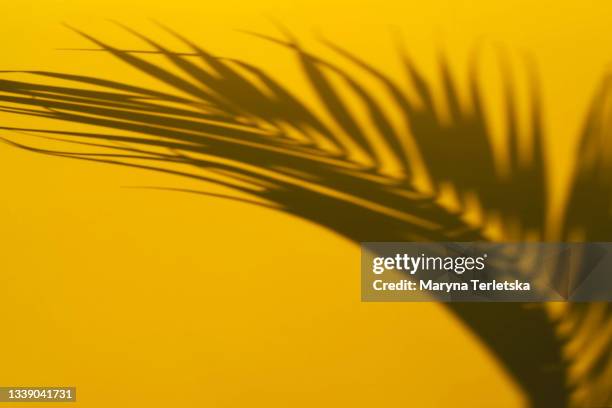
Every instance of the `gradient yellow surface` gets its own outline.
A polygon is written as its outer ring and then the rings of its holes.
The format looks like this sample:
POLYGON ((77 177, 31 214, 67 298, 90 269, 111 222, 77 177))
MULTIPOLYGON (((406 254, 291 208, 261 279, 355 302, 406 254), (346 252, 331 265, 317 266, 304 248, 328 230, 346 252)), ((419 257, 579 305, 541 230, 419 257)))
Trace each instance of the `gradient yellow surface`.
MULTIPOLYGON (((321 406, 508 407, 523 406, 524 397, 502 368, 474 336, 438 304, 364 304, 359 301, 359 251, 355 245, 318 226, 281 213, 244 204, 187 194, 122 188, 128 186, 190 186, 183 180, 142 171, 42 156, 1 145, 0 150, 4 173, 0 203, 3 232, 0 285, 2 367, 0 385, 76 385, 80 407, 120 406, 301 407, 321 406)), ((282 50, 234 30, 245 29, 275 34, 270 16, 307 40, 320 34, 356 51, 392 73, 398 70, 390 33, 399 29, 412 55, 432 70, 435 51, 442 48, 459 67, 476 43, 503 44, 515 54, 531 54, 539 68, 556 178, 565 176, 570 165, 563 157, 569 152, 595 86, 608 68, 611 2, 451 1, 406 2, 392 1, 227 1, 212 3, 196 1, 57 1, 37 0, 0 4, 2 69, 46 69, 116 78, 142 85, 150 80, 102 54, 56 50, 90 45, 60 24, 65 22, 122 47, 141 47, 138 41, 105 19, 113 18, 149 34, 165 36, 148 18, 160 20, 219 54, 259 62, 291 81, 291 58, 282 50)), ((33 126, 33 119, 0 114, 1 124, 33 126)), ((63 129, 75 129, 75 124, 55 124, 63 129)))

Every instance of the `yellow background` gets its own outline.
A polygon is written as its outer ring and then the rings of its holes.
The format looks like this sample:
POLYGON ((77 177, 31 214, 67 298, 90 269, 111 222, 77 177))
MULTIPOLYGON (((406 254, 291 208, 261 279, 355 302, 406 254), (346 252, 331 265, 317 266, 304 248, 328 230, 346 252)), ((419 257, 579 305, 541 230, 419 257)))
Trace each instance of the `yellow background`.
MULTIPOLYGON (((3 171, 0 205, 3 238, 0 265, 1 354, 0 385, 76 385, 80 406, 283 407, 339 406, 430 407, 436 406, 515 407, 525 402, 522 393, 478 340, 441 306, 434 304, 362 304, 359 300, 359 248, 323 228, 281 213, 233 202, 180 193, 127 189, 123 186, 185 186, 186 181, 143 171, 49 157, 0 146, 3 171)), ((557 177, 562 178, 571 164, 568 158, 591 96, 610 60, 612 2, 604 1, 373 1, 306 0, 220 1, 65 1, 38 0, 0 3, 2 69, 42 69, 101 76, 159 87, 106 55, 55 50, 64 47, 90 47, 88 43, 61 25, 64 21, 119 47, 140 48, 141 43, 105 19, 114 18, 151 36, 175 43, 147 19, 158 19, 220 55, 237 57, 265 65, 291 82, 291 58, 284 50, 235 31, 240 28, 276 34, 271 18, 280 21, 316 47, 315 35, 324 35, 391 72, 399 71, 390 34, 399 29, 412 56, 431 72, 435 51, 442 48, 459 66, 478 42, 507 47, 514 55, 532 54, 540 71, 550 149, 557 177)), ((0 114, 2 126, 36 126, 36 120, 0 114)), ((76 125, 60 124, 58 128, 71 129, 76 125)))

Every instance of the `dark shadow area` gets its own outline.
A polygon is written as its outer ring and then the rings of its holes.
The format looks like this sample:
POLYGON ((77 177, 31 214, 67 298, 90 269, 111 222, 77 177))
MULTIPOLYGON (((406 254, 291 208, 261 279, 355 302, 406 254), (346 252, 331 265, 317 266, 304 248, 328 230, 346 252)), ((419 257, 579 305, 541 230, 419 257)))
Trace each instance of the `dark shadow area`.
MULTIPOLYGON (((529 134, 519 134, 518 116, 511 75, 505 75, 505 99, 507 172, 500 174, 480 90, 476 60, 472 61, 468 79, 469 99, 461 98, 448 64, 441 58, 439 64, 443 101, 436 101, 433 87, 404 53, 403 62, 416 102, 394 80, 354 54, 331 43, 326 43, 337 56, 380 86, 403 118, 399 127, 374 94, 350 71, 308 52, 289 34, 282 40, 266 37, 292 53, 324 114, 317 113, 286 86, 262 69, 243 61, 219 58, 172 31, 191 50, 187 53, 171 51, 155 41, 129 29, 152 49, 125 51, 109 45, 84 33, 78 32, 105 52, 176 91, 167 93, 107 79, 42 71, 20 72, 51 81, 61 81, 65 86, 5 79, 0 79, 1 112, 96 126, 99 132, 77 132, 3 126, 9 135, 19 132, 55 140, 65 147, 51 150, 10 137, 3 139, 13 146, 49 155, 151 170, 207 182, 199 193, 270 207, 320 224, 357 243, 367 241, 488 241, 481 227, 466 223, 462 215, 470 196, 476 197, 484 218, 498 217, 507 228, 506 240, 519 241, 531 237, 547 240, 549 196, 537 80, 533 79, 529 134), (437 201, 439 192, 450 185, 459 203, 459 210, 449 210, 437 201), (421 161, 432 188, 429 192, 415 187, 416 160, 421 161), (229 188, 241 195, 234 196, 206 192, 206 184, 229 188), (366 117, 357 117, 346 100, 361 105, 366 117), (438 105, 445 104, 449 118, 441 119, 438 105), (390 162, 399 169, 393 174, 384 170, 390 162), (151 63, 150 58, 164 58, 163 63, 151 63)), ((609 403, 611 393, 604 380, 611 375, 609 338, 588 375, 571 382, 568 370, 573 361, 563 352, 566 343, 581 336, 594 339, 600 328, 610 324, 610 307, 599 305, 571 305, 563 318, 552 319, 543 305, 454 303, 445 305, 474 332, 508 370, 535 407, 567 407, 575 388, 590 387, 589 402, 609 403), (568 321, 574 326, 569 336, 560 336, 556 326, 568 321), (593 315, 599 316, 598 324, 593 325, 593 315)), ((606 91, 595 100, 585 131, 581 153, 593 156, 578 167, 560 236, 552 239, 569 240, 575 230, 582 230, 582 239, 606 241, 611 230, 612 158, 605 148, 603 102, 606 91)), ((14 73, 4 71, 4 78, 14 73)))

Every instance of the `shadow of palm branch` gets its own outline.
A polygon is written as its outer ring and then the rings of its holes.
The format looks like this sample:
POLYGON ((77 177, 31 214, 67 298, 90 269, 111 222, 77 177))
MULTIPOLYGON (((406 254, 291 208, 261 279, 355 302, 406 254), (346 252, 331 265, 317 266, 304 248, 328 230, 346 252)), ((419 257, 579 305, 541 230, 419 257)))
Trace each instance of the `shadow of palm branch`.
MULTIPOLYGON (((439 63, 443 98, 449 117, 442 120, 431 85, 405 54, 402 63, 417 100, 413 100, 393 79, 348 51, 326 41, 331 50, 380 85, 401 116, 402 124, 398 127, 374 95, 355 76, 338 65, 307 52, 289 33, 284 40, 262 36, 292 52, 325 114, 317 113, 266 71, 243 61, 219 58, 176 33, 170 32, 191 48, 189 53, 173 52, 153 40, 126 28, 151 46, 150 50, 123 50, 111 46, 87 34, 76 31, 103 51, 176 91, 168 93, 100 78, 42 71, 24 72, 39 77, 71 83, 64 86, 0 79, 0 111, 100 127, 101 132, 77 132, 5 126, 1 129, 37 135, 63 143, 66 148, 51 150, 5 138, 13 146, 49 155, 144 169, 176 175, 231 189, 239 196, 181 189, 171 189, 234 199, 283 211, 324 226, 354 241, 481 241, 490 239, 481 225, 468 224, 463 217, 470 196, 476 197, 485 218, 496 216, 508 225, 503 238, 518 241, 530 236, 546 237, 549 203, 541 120, 535 82, 532 91, 529 134, 519 134, 513 83, 506 75, 506 121, 508 170, 500 174, 473 61, 468 82, 470 98, 462 100, 448 65, 442 58, 439 63), (451 210, 438 201, 442 189, 451 186, 460 209, 451 210), (432 188, 419 188, 415 182, 419 161, 432 188), (347 102, 349 98, 364 107, 365 119, 356 116, 347 102), (165 58, 165 64, 151 62, 139 54, 165 58), (528 143, 529 155, 518 147, 519 138, 528 143), (397 169, 394 173, 386 170, 390 161, 397 169), (89 149, 84 154, 75 147, 89 149)), ((589 339, 610 321, 610 307, 598 305, 573 305, 555 321, 542 305, 498 304, 479 305, 454 303, 445 305, 480 337, 519 383, 534 407, 562 407, 587 401, 609 402, 604 380, 610 373, 609 335, 587 373, 572 379, 572 358, 566 358, 566 346, 576 339, 589 339), (575 328, 559 336, 559 326, 575 328), (579 393, 588 388, 589 396, 579 393)), ((605 240, 612 220, 609 213, 612 185, 609 156, 602 147, 605 124, 602 118, 602 95, 595 101, 584 138, 584 148, 598 159, 577 169, 561 239, 569 239, 571 230, 582 229, 585 239, 605 240)))

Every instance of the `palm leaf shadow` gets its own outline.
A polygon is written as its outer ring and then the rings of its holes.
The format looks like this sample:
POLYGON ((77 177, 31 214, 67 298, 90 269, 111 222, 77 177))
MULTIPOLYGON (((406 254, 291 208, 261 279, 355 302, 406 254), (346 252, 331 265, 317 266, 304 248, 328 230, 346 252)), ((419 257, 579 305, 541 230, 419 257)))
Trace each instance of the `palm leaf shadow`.
MULTIPOLYGON (((485 215, 496 215, 521 229, 509 239, 520 239, 533 232, 544 238, 548 199, 542 142, 543 136, 538 99, 534 87, 530 130, 526 138, 532 157, 525 158, 517 146, 518 130, 512 81, 507 77, 506 109, 509 168, 506 177, 499 176, 474 63, 469 77, 469 102, 462 102, 447 62, 440 60, 444 104, 448 107, 450 121, 442 121, 434 103, 433 88, 405 54, 404 68, 419 101, 412 101, 392 79, 352 53, 328 42, 329 48, 380 84, 403 117, 403 128, 398 130, 372 93, 349 72, 304 50, 295 38, 267 38, 294 53, 307 81, 325 112, 325 118, 308 107, 294 93, 262 69, 243 61, 219 58, 174 32, 190 49, 190 53, 177 53, 138 33, 131 31, 153 48, 145 51, 118 49, 84 33, 78 33, 124 63, 174 89, 176 93, 166 93, 106 79, 42 71, 26 72, 39 77, 68 81, 70 86, 47 85, 7 79, 0 80, 0 111, 10 113, 95 126, 105 130, 99 133, 1 127, 6 130, 36 134, 91 151, 51 150, 5 138, 13 146, 49 155, 137 168, 176 175, 231 189, 242 195, 231 198, 280 210, 322 225, 356 242, 424 240, 437 241, 480 241, 489 239, 481 227, 466 223, 459 212, 449 210, 436 201, 440 187, 451 185, 462 207, 470 194, 476 195, 485 215), (368 120, 373 124, 374 134, 352 112, 333 79, 339 79, 354 100, 363 105, 368 120), (425 192, 413 184, 417 157, 423 162, 434 190, 425 192), (171 69, 144 59, 140 53, 163 57, 171 69), (390 160, 400 167, 396 175, 388 175, 383 168, 390 160)), ((604 357, 595 364, 601 374, 570 386, 569 378, 570 362, 563 356, 567 339, 559 336, 544 307, 519 304, 488 304, 486 310, 477 305, 452 303, 445 305, 479 336, 521 386, 533 406, 569 406, 574 387, 596 384, 609 369, 604 357)), ((574 184, 594 194, 612 186, 611 182, 591 187, 589 170, 581 171, 574 184)), ((568 226, 585 225, 580 217, 587 203, 570 205, 568 226)), ((568 314, 574 322, 586 320, 595 309, 581 305, 568 314)), ((591 325, 583 333, 593 332, 591 325)))

